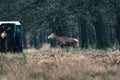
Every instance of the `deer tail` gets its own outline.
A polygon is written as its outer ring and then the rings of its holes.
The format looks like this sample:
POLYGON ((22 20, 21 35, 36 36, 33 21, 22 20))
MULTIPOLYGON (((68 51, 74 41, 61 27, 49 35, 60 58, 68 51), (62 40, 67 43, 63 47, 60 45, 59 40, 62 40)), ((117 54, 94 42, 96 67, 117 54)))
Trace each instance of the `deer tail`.
POLYGON ((73 39, 77 42, 79 42, 78 39, 73 39))

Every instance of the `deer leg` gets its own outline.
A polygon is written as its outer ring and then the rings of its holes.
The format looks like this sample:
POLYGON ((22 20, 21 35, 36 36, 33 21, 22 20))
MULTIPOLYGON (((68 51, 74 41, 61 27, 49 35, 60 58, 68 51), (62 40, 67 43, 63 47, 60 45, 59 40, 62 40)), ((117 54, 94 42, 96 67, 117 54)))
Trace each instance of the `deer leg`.
POLYGON ((65 47, 63 46, 65 45, 61 45, 61 48, 65 47))

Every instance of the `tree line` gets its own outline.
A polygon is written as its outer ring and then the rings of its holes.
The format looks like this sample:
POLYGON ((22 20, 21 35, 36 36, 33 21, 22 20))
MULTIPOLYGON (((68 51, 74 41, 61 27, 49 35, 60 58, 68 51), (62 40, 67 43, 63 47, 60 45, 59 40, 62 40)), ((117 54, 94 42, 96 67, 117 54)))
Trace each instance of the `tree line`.
MULTIPOLYGON (((74 37, 78 39, 79 40, 79 44, 81 48, 89 48, 102 49, 113 48, 120 45, 120 40, 120 0, 1 0, 0 15, 0 20, 5 21, 12 20, 16 20, 20 21, 23 27, 24 31, 24 44, 29 43, 30 45, 28 46, 32 46, 36 48, 40 48, 41 47, 43 43, 48 43, 50 42, 47 38, 48 35, 53 32, 57 34, 59 36, 74 37), (27 41, 26 43, 25 39, 29 39, 28 43, 27 41)), ((27 46, 28 45, 24 46, 27 47, 27 46)))

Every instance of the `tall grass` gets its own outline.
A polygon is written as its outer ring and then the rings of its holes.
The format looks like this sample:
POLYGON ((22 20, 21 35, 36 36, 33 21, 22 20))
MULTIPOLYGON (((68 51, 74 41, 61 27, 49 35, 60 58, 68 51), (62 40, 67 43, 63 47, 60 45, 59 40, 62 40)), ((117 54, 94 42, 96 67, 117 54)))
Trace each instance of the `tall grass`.
POLYGON ((85 50, 70 48, 67 50, 68 49, 54 48, 50 48, 49 45, 45 44, 42 48, 38 50, 32 49, 24 50, 24 53, 20 54, 4 54, 0 53, 0 80, 119 80, 120 78, 120 52, 113 52, 110 50, 106 51, 100 50, 85 49, 85 50))
POLYGON ((21 58, 23 62, 23 63, 27 63, 27 57, 25 53, 23 53, 21 54, 21 58))

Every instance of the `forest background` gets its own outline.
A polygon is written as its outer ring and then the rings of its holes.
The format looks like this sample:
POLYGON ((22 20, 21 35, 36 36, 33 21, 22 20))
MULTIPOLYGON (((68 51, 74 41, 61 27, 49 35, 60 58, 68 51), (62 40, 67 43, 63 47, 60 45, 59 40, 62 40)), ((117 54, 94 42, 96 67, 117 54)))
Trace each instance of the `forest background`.
POLYGON ((24 32, 24 48, 29 48, 34 47, 37 49, 41 47, 44 43, 48 43, 50 42, 47 38, 48 35, 53 32, 57 34, 59 36, 74 37, 78 39, 79 40, 79 44, 81 48, 88 48, 101 49, 114 48, 120 44, 120 0, 0 0, 0 21, 20 21, 22 25, 24 32))

